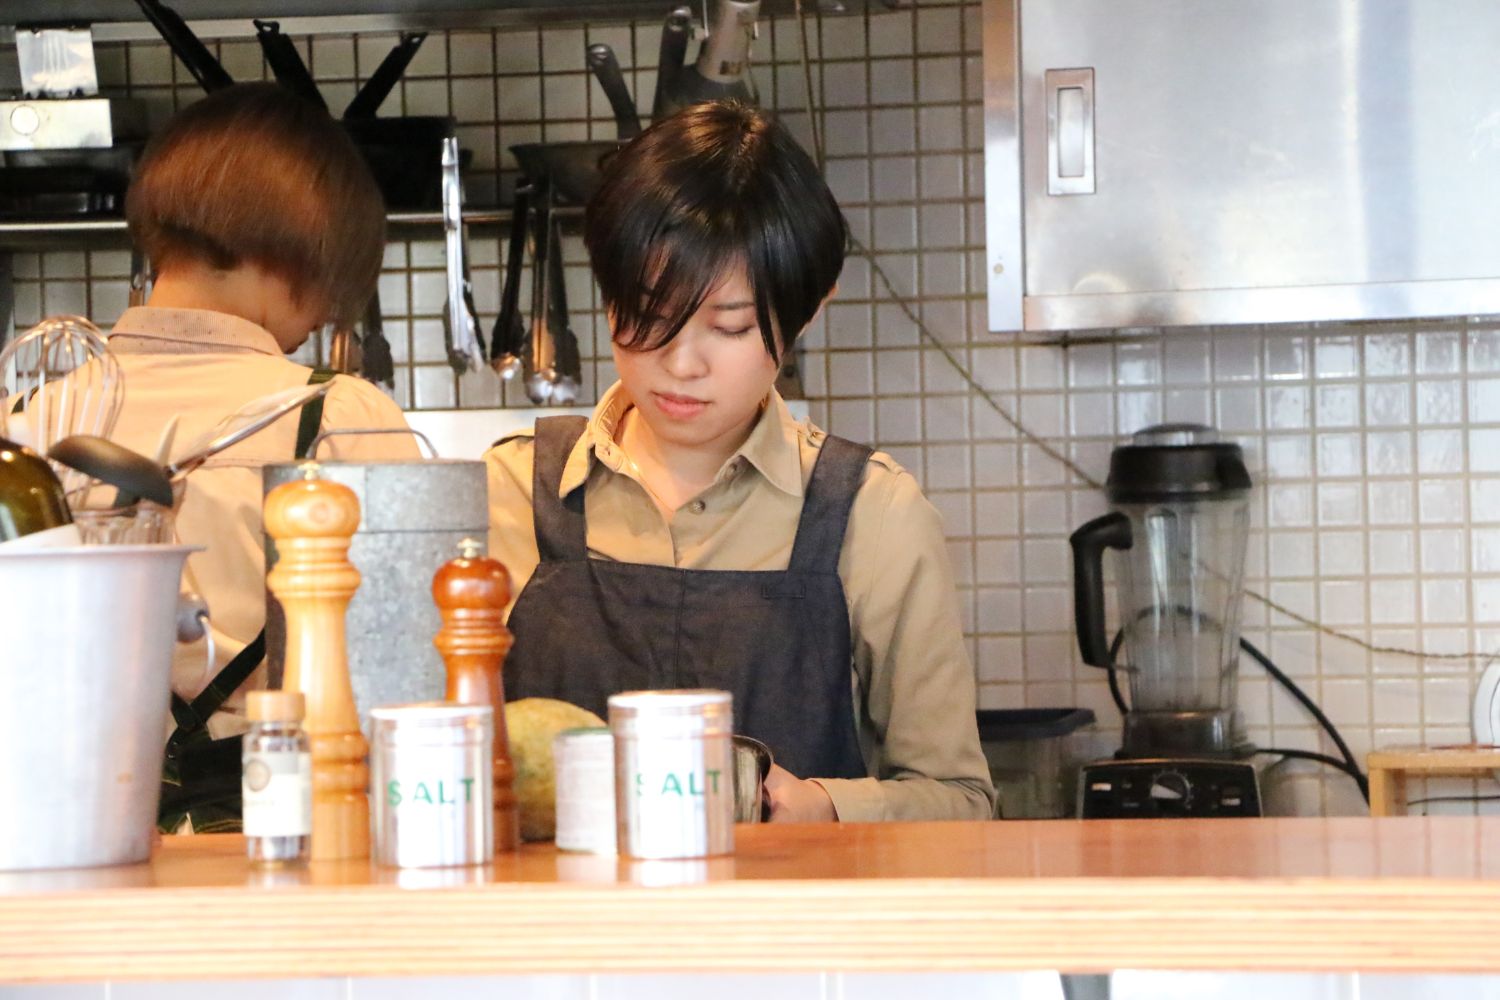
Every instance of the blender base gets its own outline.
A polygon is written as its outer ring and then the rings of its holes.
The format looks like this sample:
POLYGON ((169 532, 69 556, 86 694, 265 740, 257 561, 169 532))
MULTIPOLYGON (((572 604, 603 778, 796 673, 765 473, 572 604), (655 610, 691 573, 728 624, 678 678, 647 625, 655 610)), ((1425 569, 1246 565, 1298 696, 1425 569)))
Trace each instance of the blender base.
POLYGON ((1244 759, 1254 755, 1254 747, 1244 738, 1242 721, 1237 708, 1172 711, 1131 709, 1124 717, 1122 751, 1117 756, 1136 758, 1244 759))
POLYGON ((1096 761, 1082 766, 1078 790, 1078 816, 1083 819, 1260 817, 1262 810, 1256 769, 1249 760, 1203 757, 1150 757, 1096 761))

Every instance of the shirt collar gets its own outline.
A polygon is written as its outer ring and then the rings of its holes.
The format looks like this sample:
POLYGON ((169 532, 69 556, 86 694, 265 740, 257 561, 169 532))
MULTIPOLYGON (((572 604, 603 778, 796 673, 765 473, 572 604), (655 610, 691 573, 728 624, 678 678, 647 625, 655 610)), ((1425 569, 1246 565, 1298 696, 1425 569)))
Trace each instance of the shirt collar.
POLYGON ((285 356, 274 337, 262 327, 244 318, 210 310, 142 306, 127 309, 112 329, 109 339, 122 338, 153 341, 157 350, 186 353, 238 351, 285 356))
MULTIPOLYGON (((779 393, 773 388, 751 433, 726 464, 742 458, 757 469, 770 484, 795 498, 803 496, 803 483, 797 423, 779 393)), ((595 461, 601 461, 616 472, 624 462, 615 439, 620 420, 632 405, 620 382, 616 382, 601 397, 587 428, 569 455, 559 485, 559 496, 566 496, 586 481, 595 461)))

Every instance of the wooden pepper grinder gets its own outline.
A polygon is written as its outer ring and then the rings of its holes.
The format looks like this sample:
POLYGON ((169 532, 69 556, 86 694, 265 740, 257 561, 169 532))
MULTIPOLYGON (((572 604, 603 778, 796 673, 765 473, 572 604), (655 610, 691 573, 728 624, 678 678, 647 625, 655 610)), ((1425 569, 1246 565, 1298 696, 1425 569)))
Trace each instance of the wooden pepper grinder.
POLYGON ((494 708, 493 789, 495 848, 497 852, 517 851, 520 844, 518 808, 514 788, 514 768, 509 751, 501 668, 514 639, 504 624, 504 611, 509 601, 510 589, 507 570, 500 561, 479 555, 482 545, 474 539, 465 539, 460 545, 461 556, 441 566, 433 578, 432 595, 444 623, 433 641, 444 660, 447 676, 445 700, 472 705, 490 705, 494 708))
POLYGON ((301 466, 304 479, 279 485, 267 495, 264 507, 265 530, 275 539, 279 559, 266 581, 286 612, 285 689, 302 691, 306 701, 306 727, 312 743, 313 787, 312 861, 369 857, 370 850, 367 744, 361 730, 352 690, 346 654, 345 614, 362 577, 347 558, 350 541, 360 522, 359 501, 353 492, 343 485, 318 478, 319 466, 311 461, 301 466))

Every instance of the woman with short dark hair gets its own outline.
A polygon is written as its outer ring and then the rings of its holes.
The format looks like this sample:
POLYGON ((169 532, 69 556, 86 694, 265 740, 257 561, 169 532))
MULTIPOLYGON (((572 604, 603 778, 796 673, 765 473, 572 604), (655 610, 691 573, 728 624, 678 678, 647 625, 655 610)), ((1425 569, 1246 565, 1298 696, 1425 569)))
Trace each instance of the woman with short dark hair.
POLYGON ((707 687, 732 691, 736 731, 767 742, 778 762, 767 782, 773 821, 986 818, 994 797, 975 726, 975 679, 965 650, 940 518, 911 477, 893 459, 796 421, 773 386, 785 354, 833 293, 848 242, 844 216, 808 156, 768 113, 738 104, 702 104, 655 124, 614 157, 586 213, 585 240, 609 318, 619 382, 603 394, 591 418, 549 418, 490 450, 491 552, 509 566, 518 595, 508 615, 515 642, 506 667, 506 695, 555 697, 603 714, 608 696, 622 690, 707 687))

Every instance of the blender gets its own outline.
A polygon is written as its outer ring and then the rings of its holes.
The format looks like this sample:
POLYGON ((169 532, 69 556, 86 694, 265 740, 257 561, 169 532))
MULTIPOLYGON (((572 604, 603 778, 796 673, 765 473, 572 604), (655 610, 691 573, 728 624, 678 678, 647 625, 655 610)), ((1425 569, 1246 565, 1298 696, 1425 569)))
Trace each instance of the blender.
POLYGON ((1077 639, 1084 662, 1128 677, 1129 706, 1124 715, 1123 746, 1113 759, 1084 765, 1079 788, 1081 817, 1255 816, 1260 812, 1252 745, 1246 740, 1236 700, 1240 612, 1248 534, 1251 481, 1239 445, 1221 441, 1213 429, 1199 425, 1173 424, 1146 428, 1112 452, 1105 492, 1112 510, 1082 526, 1072 535, 1077 639), (1112 643, 1105 626, 1104 552, 1118 551, 1116 591, 1119 626, 1112 643))

